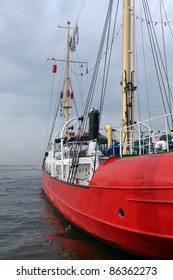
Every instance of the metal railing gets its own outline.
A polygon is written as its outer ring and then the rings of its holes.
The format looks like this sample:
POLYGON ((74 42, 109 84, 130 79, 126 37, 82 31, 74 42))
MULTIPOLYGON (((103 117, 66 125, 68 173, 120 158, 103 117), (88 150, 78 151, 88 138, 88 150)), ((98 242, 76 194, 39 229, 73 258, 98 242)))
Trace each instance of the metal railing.
POLYGON ((119 134, 120 151, 119 153, 121 158, 124 154, 123 152, 125 149, 127 155, 139 155, 155 153, 160 152, 168 152, 173 150, 173 137, 172 120, 173 114, 166 114, 161 116, 143 121, 144 122, 137 122, 132 126, 127 127, 127 131, 120 129, 119 134), (129 138, 123 139, 122 140, 122 135, 129 138))

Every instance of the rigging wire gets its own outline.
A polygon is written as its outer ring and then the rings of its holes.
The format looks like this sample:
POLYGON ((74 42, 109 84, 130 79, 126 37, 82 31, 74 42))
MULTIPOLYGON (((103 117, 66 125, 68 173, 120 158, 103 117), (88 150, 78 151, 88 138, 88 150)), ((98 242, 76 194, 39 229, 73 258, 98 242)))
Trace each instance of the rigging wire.
POLYGON ((171 28, 170 23, 171 23, 173 22, 169 22, 167 14, 162 0, 161 0, 163 9, 164 10, 165 18, 166 16, 168 26, 170 30, 171 35, 173 38, 173 32, 171 28))
POLYGON ((100 62, 104 57, 105 56, 107 51, 111 48, 114 42, 116 37, 118 36, 120 31, 122 28, 122 24, 121 24, 112 41, 110 45, 109 47, 108 45, 108 47, 101 57, 100 56, 100 61, 96 61, 96 62, 91 68, 87 70, 85 74, 82 75, 87 75, 88 74, 95 69, 96 65, 96 63, 100 62))
MULTIPOLYGON (((166 55, 165 40, 163 28, 163 24, 161 29, 162 35, 162 40, 163 46, 164 58, 165 62, 164 60, 165 64, 165 70, 167 74, 168 77, 168 75, 167 60, 166 55)), ((159 1, 160 7, 160 12, 161 22, 163 17, 162 14, 162 6, 161 1, 159 1)), ((168 89, 169 91, 169 88, 168 89)))
MULTIPOLYGON (((166 108, 163 96, 162 88, 159 76, 159 68, 158 70, 157 65, 158 61, 159 63, 158 56, 155 44, 154 43, 154 36, 152 32, 151 25, 147 25, 148 32, 150 41, 151 49, 152 49, 152 53, 154 61, 155 68, 157 76, 159 86, 162 100, 163 105, 165 113, 166 113, 166 108)), ((147 3, 143 0, 144 14, 145 12, 146 18, 149 18, 150 14, 147 8, 147 3)))
POLYGON ((63 51, 66 51, 66 47, 61 50, 57 51, 51 55, 47 58, 47 60, 49 63, 51 62, 49 61, 54 59, 54 56, 63 51))
MULTIPOLYGON (((54 117, 52 121, 52 126, 50 132, 49 141, 48 139, 47 149, 48 147, 51 142, 52 137, 55 126, 56 121, 57 119, 58 113, 60 109, 60 107, 62 107, 61 101, 62 102, 60 98, 59 97, 58 95, 57 97, 58 103, 56 103, 54 115, 54 117)), ((62 117, 61 114, 60 117, 62 117)), ((65 87, 65 82, 64 85, 65 87)))
POLYGON ((59 98, 59 100, 56 112, 53 122, 53 124, 51 129, 49 138, 48 143, 47 150, 48 148, 48 147, 51 141, 54 128, 56 120, 60 105, 61 100, 59 98))
MULTIPOLYGON (((140 97, 138 93, 140 92, 139 77, 138 61, 137 48, 138 47, 135 47, 136 51, 136 55, 135 60, 136 64, 135 69, 136 67, 136 78, 138 87, 137 88, 137 102, 138 112, 139 118, 139 122, 141 122, 141 111, 140 107, 141 109, 140 102, 140 97)), ((136 45, 136 42, 135 43, 136 45)))
POLYGON ((95 65, 96 65, 95 69, 94 70, 90 86, 87 99, 86 105, 84 111, 84 120, 82 128, 83 133, 84 132, 87 124, 87 116, 90 110, 93 97, 94 90, 96 85, 96 82, 98 74, 100 63, 100 59, 102 55, 103 48, 105 40, 107 28, 108 28, 109 20, 110 15, 112 11, 113 0, 110 0, 107 13, 105 22, 102 35, 100 44, 99 49, 97 56, 95 65))
MULTIPOLYGON (((91 108, 91 105, 93 97, 94 91, 96 84, 98 74, 100 63, 100 59, 102 54, 107 31, 109 24, 109 19, 111 15, 112 12, 113 0, 110 0, 107 13, 105 22, 103 30, 100 44, 95 64, 96 66, 94 70, 87 98, 86 105, 84 109, 83 120, 81 123, 80 131, 80 135, 78 132, 77 138, 77 142, 79 138, 80 139, 82 134, 84 134, 88 120, 87 116, 91 108)), ((76 155, 72 160, 70 171, 69 170, 68 182, 73 183, 74 183, 75 177, 77 171, 79 160, 79 154, 81 150, 82 146, 83 145, 78 145, 76 155)))
MULTIPOLYGON (((52 125, 50 129, 50 134, 49 139, 47 143, 47 147, 48 147, 51 140, 55 125, 58 113, 60 109, 60 107, 62 112, 62 105, 63 107, 62 100, 58 97, 60 96, 57 96, 56 103, 55 102, 54 116, 52 121, 52 125)), ((48 137, 48 132, 50 124, 50 115, 52 104, 53 92, 54 84, 54 80, 55 76, 53 76, 52 88, 51 92, 51 96, 49 110, 48 125, 47 129, 47 133, 46 140, 48 137)), ((60 86, 62 83, 62 79, 64 71, 64 65, 66 64, 63 64, 63 66, 61 70, 61 73, 59 83, 59 88, 58 93, 59 95, 60 90, 60 86)), ((81 14, 85 1, 86 0, 84 0, 82 4, 76 21, 76 26, 81 14)), ((64 55, 64 61, 65 59, 66 51, 66 47, 65 49, 64 55)), ((63 87, 62 91, 63 91, 65 86, 65 82, 64 80, 63 87)), ((75 102, 74 100, 76 110, 77 112, 77 107, 75 102)), ((60 113, 60 117, 62 117, 62 115, 63 115, 61 111, 60 113)), ((48 62, 50 59, 51 58, 48 58, 48 62)), ((54 60, 54 57, 53 59, 50 60, 54 60)), ((79 86, 79 81, 78 84, 79 86)))
MULTIPOLYGON (((163 24, 162 26, 162 33, 163 49, 164 55, 165 65, 165 69, 167 74, 166 78, 167 82, 167 85, 169 82, 168 68, 167 59, 166 48, 165 41, 165 37, 163 28, 163 24)), ((165 13, 166 13, 163 2, 160 0, 160 9, 161 21, 163 17, 162 14, 162 7, 165 13)), ((170 106, 170 108, 172 108, 171 103, 171 92, 169 86, 168 84, 168 89, 167 88, 168 93, 168 97, 170 106)))
MULTIPOLYGON (((102 85, 101 99, 100 106, 100 122, 101 124, 101 119, 103 111, 103 108, 105 96, 107 84, 109 71, 112 52, 113 44, 115 33, 116 24, 117 20, 119 4, 119 0, 117 2, 117 6, 115 16, 113 28, 111 43, 110 48, 110 52, 108 60, 107 66, 106 65, 107 55, 105 55, 105 67, 104 65, 105 72, 102 85), (107 68, 107 71, 106 69, 107 68)), ((106 45, 107 50, 106 53, 108 52, 109 46, 108 47, 109 41, 111 18, 111 14, 110 16, 110 20, 108 30, 107 43, 107 47, 106 45)))
MULTIPOLYGON (((84 110, 84 102, 82 96, 82 91, 80 86, 79 79, 78 75, 76 75, 76 79, 79 91, 80 98, 83 110, 84 110)), ((76 69, 76 64, 74 64, 75 72, 77 72, 76 69)), ((73 71, 71 66, 70 65, 71 72, 74 73, 74 71, 73 71)))
MULTIPOLYGON (((105 57, 103 71, 102 86, 101 93, 100 110, 100 121, 101 123, 101 119, 103 108, 104 100, 106 88, 107 80, 107 76, 108 73, 107 66, 109 70, 109 67, 107 65, 108 52, 108 48, 110 33, 110 29, 111 19, 112 13, 111 13, 109 18, 108 29, 107 39, 106 48, 105 57), (107 75, 106 73, 106 70, 107 71, 107 75)), ((110 64, 110 58, 108 63, 110 64)))
MULTIPOLYGON (((76 102, 75 97, 76 96, 73 96, 74 106, 75 104, 76 115, 79 116, 79 115, 76 102)), ((70 85, 72 92, 74 92, 72 86, 71 79, 70 81, 70 85)))
POLYGON ((49 105, 48 120, 46 132, 46 147, 47 145, 46 149, 46 151, 49 145, 49 139, 47 142, 48 136, 48 134, 50 122, 50 117, 52 105, 53 93, 54 87, 55 75, 53 74, 52 80, 51 93, 49 105))
POLYGON ((83 7, 85 3, 85 0, 83 0, 83 2, 80 9, 79 14, 76 21, 76 26, 78 23, 78 21, 82 11, 83 7))
MULTIPOLYGON (((138 65, 139 67, 138 58, 139 56, 138 55, 137 40, 135 40, 135 66, 136 72, 135 70, 136 75, 135 75, 138 87, 137 85, 137 94, 136 96, 137 100, 138 116, 139 122, 141 122, 141 110, 140 95, 139 93, 142 91, 140 91, 139 74, 139 70, 138 65)), ((134 29, 135 33, 135 38, 137 38, 136 29, 136 28, 134 29)), ((140 14, 141 12, 141 5, 140 6, 140 14)), ((136 24, 136 19, 135 22, 136 24)), ((141 0, 140 3, 141 4, 141 0)))
MULTIPOLYGON (((47 142, 47 149, 49 145, 51 140, 55 125, 57 116, 60 108, 60 99, 59 97, 60 87, 62 83, 62 79, 64 70, 64 65, 66 64, 63 64, 63 68, 62 66, 61 71, 59 83, 59 87, 57 92, 57 96, 55 104, 53 116, 52 123, 50 130, 50 134, 49 139, 47 142)), ((53 74, 52 88, 51 93, 51 99, 50 101, 52 105, 53 94, 55 79, 55 74, 53 74)), ((65 80, 63 83, 63 87, 61 89, 63 92, 65 85, 65 80)), ((50 122, 50 111, 49 113, 48 122, 50 122)), ((51 105, 49 109, 51 110, 51 106, 52 107, 51 105)), ((54 59, 55 58, 51 59, 53 61, 54 59)), ((50 60, 49 58, 48 61, 50 60)), ((65 55, 64 56, 65 58, 65 55)), ((47 132, 48 134, 48 131, 47 132)))
MULTIPOLYGON (((169 89, 170 87, 165 67, 161 53, 158 43, 158 40, 154 29, 153 24, 147 24, 147 26, 152 52, 157 77, 160 91, 163 105, 165 113, 165 115, 167 111, 166 108, 166 102, 169 111, 171 114, 171 109, 169 105, 168 98, 166 91, 163 74, 164 74, 168 84, 169 89), (162 94, 165 94, 165 98, 164 100, 164 95, 162 94)), ((152 18, 151 15, 147 0, 145 1, 143 0, 143 4, 144 10, 146 17, 147 18, 151 19, 152 18)), ((172 98, 172 94, 171 92, 171 96, 172 98)))
MULTIPOLYGON (((149 98, 149 94, 148 87, 147 78, 146 63, 145 47, 144 44, 144 36, 143 25, 141 21, 141 27, 142 43, 142 52, 143 54, 144 68, 145 84, 146 88, 147 102, 148 110, 148 114, 150 120, 151 118, 150 105, 149 98)), ((141 4, 140 6, 140 13, 141 11, 141 4)), ((151 120, 150 122, 150 128, 151 126, 151 120)))
POLYGON ((167 17, 166 20, 167 21, 160 20, 162 21, 155 21, 151 19, 149 21, 148 17, 147 19, 142 17, 143 16, 140 16, 136 14, 135 15, 136 19, 140 19, 142 22, 146 22, 148 24, 153 23, 154 25, 161 24, 165 26, 167 26, 168 23, 168 25, 173 24, 173 21, 169 21, 167 17))

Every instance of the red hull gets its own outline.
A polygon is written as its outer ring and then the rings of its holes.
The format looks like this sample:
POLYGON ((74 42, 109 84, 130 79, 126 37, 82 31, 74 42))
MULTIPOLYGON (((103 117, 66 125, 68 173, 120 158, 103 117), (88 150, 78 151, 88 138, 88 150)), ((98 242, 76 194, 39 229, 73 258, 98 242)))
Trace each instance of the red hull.
POLYGON ((42 178, 42 187, 47 196, 58 211, 69 221, 76 226, 98 238, 105 241, 113 246, 121 248, 135 254, 142 255, 148 258, 158 259, 173 259, 173 173, 172 169, 173 163, 173 153, 161 154, 136 157, 132 157, 121 159, 110 158, 96 170, 89 187, 82 187, 78 185, 69 184, 56 180, 43 171, 42 178))

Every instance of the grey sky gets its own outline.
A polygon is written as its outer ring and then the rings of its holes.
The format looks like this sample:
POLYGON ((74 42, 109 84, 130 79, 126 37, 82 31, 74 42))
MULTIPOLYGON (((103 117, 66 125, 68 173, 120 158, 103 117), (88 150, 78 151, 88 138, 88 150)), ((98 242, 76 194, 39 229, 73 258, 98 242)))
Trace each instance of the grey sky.
MULTIPOLYGON (((52 76, 50 66, 46 59, 53 54, 65 48, 66 33, 58 28, 59 25, 65 25, 69 19, 74 26, 79 15, 83 0, 77 0, 73 1, 65 0, 28 0, 0 0, 0 63, 0 146, 0 164, 41 164, 42 158, 44 154, 45 147, 47 123, 50 92, 52 76)), ((91 21, 95 19, 95 10, 93 5, 97 6, 97 11, 101 14, 96 17, 101 18, 108 1, 101 3, 98 1, 86 0, 87 4, 84 11, 88 14, 84 18, 84 12, 79 18, 79 25, 82 19, 83 25, 81 29, 89 39, 90 28, 88 28, 91 21)))
MULTIPOLYGON (((64 30, 57 29, 59 25, 65 25, 69 19, 74 26, 79 16, 78 22, 80 30, 80 37, 79 52, 89 63, 89 65, 93 65, 97 51, 98 46, 106 11, 109 0, 86 0, 80 15, 79 14, 83 1, 84 0, 0 0, 0 95, 0 164, 41 164, 45 149, 46 133, 48 117, 48 111, 51 83, 52 79, 50 66, 46 59, 53 55, 58 56, 58 51, 65 49, 66 34, 64 30)), ((164 1, 167 7, 173 7, 172 1, 164 1)))

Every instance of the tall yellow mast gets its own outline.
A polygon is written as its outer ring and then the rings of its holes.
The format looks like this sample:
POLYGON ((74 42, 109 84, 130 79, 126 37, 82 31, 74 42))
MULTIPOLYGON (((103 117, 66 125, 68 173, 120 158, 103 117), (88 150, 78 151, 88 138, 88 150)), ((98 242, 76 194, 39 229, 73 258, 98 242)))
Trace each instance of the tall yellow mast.
POLYGON ((133 52, 134 46, 134 38, 132 34, 131 36, 132 30, 132 25, 134 28, 134 21, 131 20, 131 17, 135 15, 130 13, 133 11, 133 7, 131 5, 131 0, 123 0, 123 30, 122 53, 122 126, 121 141, 123 145, 123 154, 127 154, 130 152, 128 146, 129 141, 131 137, 133 138, 134 110, 134 90, 137 88, 133 86, 133 82, 134 78, 133 76, 134 70, 134 50, 133 52))

